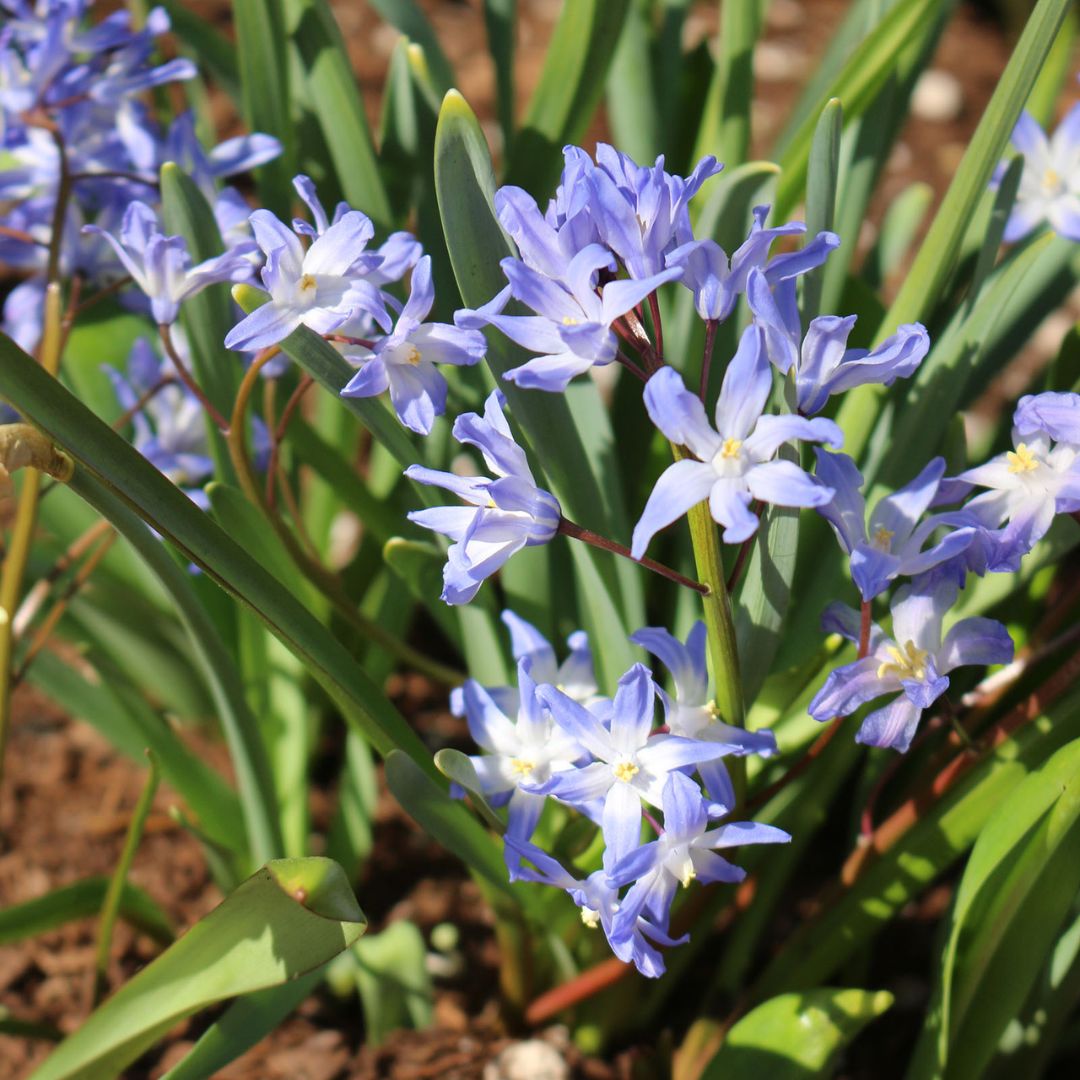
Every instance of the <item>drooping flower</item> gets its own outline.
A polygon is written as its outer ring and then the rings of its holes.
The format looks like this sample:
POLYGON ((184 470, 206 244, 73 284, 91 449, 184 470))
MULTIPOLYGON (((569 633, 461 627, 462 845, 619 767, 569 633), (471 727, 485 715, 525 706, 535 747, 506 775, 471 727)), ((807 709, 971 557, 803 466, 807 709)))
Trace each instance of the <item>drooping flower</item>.
POLYGON ((422 322, 434 303, 430 256, 423 256, 413 272, 410 296, 398 318, 392 333, 376 341, 372 350, 353 346, 345 352, 346 357, 362 365, 341 392, 343 397, 368 397, 380 394, 388 389, 395 411, 403 425, 420 434, 429 435, 436 416, 444 414, 447 391, 446 381, 436 368, 435 364, 472 365, 483 359, 487 343, 481 332, 439 323, 422 322))
POLYGON ((963 520, 958 514, 935 514, 920 522, 936 495, 945 470, 945 460, 940 457, 933 459, 913 481, 877 502, 867 521, 865 502, 861 493, 863 478, 851 457, 817 449, 817 476, 836 493, 831 501, 816 509, 833 526, 842 546, 849 556, 851 576, 863 600, 870 600, 885 590, 891 581, 900 576, 914 577, 958 555, 972 543, 977 530, 973 525, 953 529, 937 542, 926 548, 937 531, 963 520))
POLYGON ((755 321, 765 332, 769 357, 784 375, 794 367, 798 411, 806 416, 821 412, 830 396, 866 384, 891 385, 897 378, 911 376, 929 351, 929 337, 925 328, 917 323, 901 325, 894 334, 873 350, 847 348, 847 340, 856 322, 856 316, 820 316, 812 320, 804 338, 796 298, 794 278, 785 278, 773 286, 766 272, 755 269, 750 271, 746 296, 755 321))
MULTIPOLYGON (((958 590, 956 579, 947 574, 931 574, 898 590, 892 602, 892 639, 873 626, 868 656, 833 670, 809 705, 809 714, 819 721, 849 715, 865 703, 887 694, 897 695, 886 705, 866 715, 855 740, 862 744, 908 750, 923 712, 949 687, 948 673, 960 666, 1008 663, 1013 657, 1013 643, 1004 625, 988 618, 972 617, 957 622, 942 638, 942 618, 955 601, 958 590)), ((857 642, 859 635, 859 614, 843 605, 834 603, 825 612, 822 627, 857 642)))
MULTIPOLYGON (((255 210, 250 219, 256 242, 268 258, 260 276, 271 299, 248 315, 227 334, 225 345, 244 352, 277 344, 303 324, 321 335, 337 328, 361 311, 368 313, 388 332, 392 324, 381 290, 366 279, 366 273, 378 265, 378 256, 364 251, 375 230, 369 218, 358 210, 347 210, 319 234, 305 251, 296 232, 289 229, 268 210, 255 210)), ((295 186, 303 194, 305 189, 299 176, 295 186)))
POLYGON ((170 325, 177 319, 182 301, 212 284, 246 279, 251 274, 251 266, 246 257, 254 246, 239 246, 220 255, 193 266, 185 240, 179 236, 165 236, 161 231, 157 216, 149 206, 133 201, 126 210, 118 239, 96 225, 84 225, 83 233, 100 235, 110 245, 126 271, 149 300, 154 319, 159 324, 170 325))
POLYGON ((631 851, 609 870, 609 879, 618 887, 634 882, 621 903, 614 919, 614 937, 619 938, 644 915, 656 926, 664 930, 668 927, 672 901, 678 886, 688 887, 692 881, 738 883, 745 878, 746 872, 716 853, 720 849, 762 843, 789 843, 791 835, 773 826, 744 821, 727 823, 708 830, 709 815, 697 784, 683 773, 673 772, 668 775, 662 792, 663 832, 658 838, 631 851))
POLYGON ((501 410, 506 399, 496 390, 486 400, 484 416, 469 412, 458 417, 452 430, 456 440, 477 447, 497 479, 482 477, 464 477, 413 464, 404 472, 411 480, 448 489, 471 505, 458 507, 442 507, 410 512, 409 519, 422 526, 445 534, 454 541, 448 552, 442 598, 449 604, 463 604, 472 599, 484 579, 497 571, 511 556, 524 547, 547 543, 557 534, 562 509, 553 495, 537 486, 523 450, 514 440, 501 410))
POLYGON ((696 458, 677 461, 661 475, 635 528, 631 548, 633 556, 640 559, 654 534, 687 512, 694 505, 708 498, 712 518, 725 527, 723 538, 727 543, 739 543, 754 534, 760 521, 749 508, 752 500, 789 507, 811 507, 826 504, 834 493, 790 461, 772 459, 782 444, 792 440, 823 442, 838 448, 842 443, 842 432, 831 420, 790 415, 762 416, 773 383, 762 330, 752 325, 743 334, 738 349, 725 374, 715 413, 716 430, 709 426, 701 400, 686 390, 680 375, 671 367, 663 367, 648 380, 643 397, 651 420, 673 444, 686 446, 696 458))
POLYGON ((589 928, 601 927, 615 955, 624 962, 633 963, 640 973, 651 978, 659 977, 665 970, 664 959, 653 943, 669 947, 685 943, 689 935, 674 939, 642 917, 632 921, 623 919, 616 936, 615 923, 620 906, 618 892, 603 869, 594 872, 584 879, 575 878, 558 861, 536 846, 506 836, 506 847, 518 857, 508 863, 511 867, 511 879, 546 884, 565 890, 581 910, 582 922, 589 928), (522 859, 532 863, 535 869, 523 864, 522 859))
POLYGON ((472 738, 486 753, 471 757, 483 792, 497 805, 507 804, 507 834, 522 840, 530 840, 547 797, 529 789, 544 783, 554 775, 573 768, 586 754, 573 738, 554 724, 538 699, 528 660, 523 658, 517 665, 517 710, 509 714, 476 680, 468 679, 461 690, 464 710, 472 738))
POLYGON ((798 251, 769 258, 770 246, 781 237, 805 233, 806 225, 800 222, 766 228, 765 223, 771 207, 764 205, 754 208, 751 230, 746 240, 729 258, 719 244, 710 239, 696 240, 678 247, 666 256, 667 265, 684 267, 685 273, 681 282, 693 291, 696 312, 704 320, 723 321, 730 315, 739 296, 745 292, 751 270, 761 269, 770 285, 800 275, 821 265, 833 249, 839 245, 839 237, 830 232, 821 232, 808 244, 798 251))
MULTIPOLYGON (((1012 134, 1012 144, 1025 158, 1017 196, 1002 238, 1008 243, 1018 241, 1045 222, 1058 234, 1070 240, 1080 240, 1080 105, 1074 105, 1049 139, 1030 112, 1022 111, 1012 134)), ((1007 166, 1004 162, 995 173, 995 183, 1000 182, 1007 166)))
POLYGON ((655 691, 648 669, 636 663, 620 680, 613 702, 609 726, 554 686, 539 686, 536 693, 557 724, 596 759, 590 765, 553 775, 547 782, 531 787, 539 794, 551 794, 575 806, 602 800, 601 825, 605 843, 605 866, 610 867, 638 845, 642 815, 641 800, 659 808, 663 786, 669 772, 718 758, 726 751, 721 744, 666 734, 653 734, 655 691))
POLYGON ((1043 433, 1055 442, 1069 445, 1080 450, 1080 394, 1072 392, 1055 392, 1051 391, 1033 395, 1026 395, 1020 398, 1014 416, 1014 427, 1021 437, 1029 437, 1043 433))
MULTIPOLYGON (((776 738, 771 731, 752 732, 725 723, 719 719, 710 693, 706 654, 707 635, 704 622, 698 621, 691 630, 685 645, 663 628, 645 627, 631 635, 630 640, 656 656, 670 672, 675 688, 674 698, 658 685, 657 690, 664 707, 667 727, 672 735, 712 742, 723 745, 725 756, 743 756, 751 754, 770 756, 776 752, 776 738)), ((699 763, 697 770, 716 807, 728 811, 735 806, 735 792, 722 758, 699 763)))
POLYGON ((458 312, 454 320, 463 327, 493 326, 534 355, 533 359, 506 372, 504 377, 522 387, 557 392, 564 390, 571 379, 595 366, 605 366, 616 359, 619 343, 610 326, 664 283, 682 276, 681 268, 668 269, 641 279, 608 280, 601 288, 600 273, 612 275, 618 266, 611 252, 597 243, 578 252, 560 271, 558 279, 548 278, 522 260, 507 258, 500 264, 510 283, 493 301, 478 310, 458 312), (512 295, 537 313, 529 316, 501 314, 512 295))

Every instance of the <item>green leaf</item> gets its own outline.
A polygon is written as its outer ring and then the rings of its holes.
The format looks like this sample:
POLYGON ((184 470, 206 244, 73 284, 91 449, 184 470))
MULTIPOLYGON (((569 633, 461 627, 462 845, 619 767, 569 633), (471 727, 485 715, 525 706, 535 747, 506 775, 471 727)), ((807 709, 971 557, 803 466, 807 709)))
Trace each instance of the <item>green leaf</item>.
POLYGON ((947 1068, 950 1077, 981 1076, 1008 1021, 1019 1010, 1042 965, 1049 946, 1071 906, 1080 887, 1080 740, 1068 744, 1012 791, 980 832, 955 898, 942 965, 940 1018, 927 1029, 914 1066, 918 1076, 920 1060, 930 1069, 933 1030, 937 1028, 937 1068, 947 1068))
POLYGON ((915 241, 920 226, 933 201, 934 193, 930 185, 917 181, 904 189, 893 201, 885 213, 878 239, 863 268, 863 273, 872 287, 879 289, 900 266, 915 241))
POLYGON ((306 95, 320 127, 338 180, 348 202, 371 217, 377 227, 388 227, 391 222, 390 204, 378 170, 374 146, 353 70, 333 14, 326 0, 284 0, 286 29, 306 95))
POLYGON ((616 47, 629 0, 578 0, 564 5, 545 54, 544 68, 529 103, 523 123, 513 142, 507 177, 508 182, 524 188, 537 196, 545 196, 554 187, 562 167, 562 149, 567 143, 580 143, 603 92, 605 77, 616 47))
POLYGON ((702 1080, 757 1080, 763 1076, 773 1080, 813 1080, 830 1075, 838 1054, 866 1025, 884 1013, 893 1003, 893 995, 887 991, 821 988, 800 993, 783 994, 760 1005, 734 1025, 728 1033, 721 1048, 702 1074, 702 1080))
MULTIPOLYGON (((806 206, 807 237, 815 237, 819 232, 834 230, 839 172, 840 138, 843 119, 843 110, 840 100, 833 98, 828 101, 819 118, 811 145, 807 175, 806 206)), ((819 314, 824 281, 825 267, 820 267, 803 276, 803 289, 801 311, 802 321, 805 326, 819 314)))
POLYGON ((302 1002, 317 988, 325 974, 325 965, 284 984, 249 994, 230 1005, 222 1017, 206 1029, 187 1055, 164 1076, 161 1080, 204 1080, 234 1060, 272 1031, 302 1002))
POLYGON ((356 984, 363 1004, 365 1040, 368 1045, 380 1045, 392 1031, 408 1026, 417 1029, 430 1027, 433 1017, 433 992, 431 978, 426 969, 427 948, 423 935, 413 923, 399 919, 379 933, 364 937, 353 946, 356 984))
POLYGON ((386 758, 385 769, 387 783, 392 793, 402 807, 427 834, 460 859, 471 870, 482 877, 499 892, 516 901, 519 895, 511 888, 499 844, 484 829, 460 802, 452 799, 444 788, 437 785, 405 754, 395 750, 386 758))
POLYGON ((495 68, 496 94, 496 110, 503 136, 503 146, 508 150, 512 146, 515 130, 515 113, 514 48, 516 25, 516 0, 484 0, 484 15, 489 49, 495 68))
POLYGON ((0 392, 71 456, 78 466, 69 486, 107 516, 149 562, 154 558, 145 529, 136 518, 134 511, 206 571, 207 575, 254 610, 280 640, 293 652, 341 705, 348 721, 361 727, 381 754, 395 747, 405 747, 430 774, 438 775, 421 740, 367 676, 354 658, 269 572, 257 563, 141 455, 77 401, 9 340, 0 336, 0 392))
MULTIPOLYGON (((849 122, 867 109, 895 70, 900 53, 921 35, 931 32, 935 23, 933 12, 952 0, 908 0, 892 7, 853 52, 829 86, 824 99, 838 98, 843 104, 845 121, 849 122)), ((802 122, 786 147, 780 160, 782 171, 778 185, 774 213, 777 220, 784 220, 798 201, 806 180, 810 152, 817 123, 818 110, 813 110, 802 122)))
POLYGON ((220 1001, 285 983, 304 975, 355 943, 366 927, 366 920, 340 868, 327 858, 274 860, 238 887, 222 903, 96 1010, 81 1028, 61 1044, 34 1075, 35 1080, 58 1080, 69 1077, 90 1080, 115 1076, 182 1019, 220 1001))
POLYGON ((652 4, 631 0, 608 73, 605 106, 614 136, 614 144, 637 162, 650 163, 655 159, 663 142, 660 96, 657 90, 651 50, 652 42, 651 24, 652 4))
MULTIPOLYGON (((0 945, 23 940, 47 932, 74 920, 98 915, 109 886, 109 878, 101 876, 86 878, 31 900, 7 906, 0 911, 0 945)), ((119 915, 134 928, 148 935, 160 944, 169 945, 174 941, 174 933, 167 915, 145 891, 129 882, 125 882, 119 898, 119 915)))
MULTIPOLYGON (((879 331, 875 344, 881 343, 899 324, 928 320, 954 272, 967 228, 984 194, 993 171, 1004 152, 1016 122, 1053 42, 1069 5, 1069 0, 1039 0, 970 142, 927 235, 879 331)), ((846 396, 837 420, 845 432, 845 450, 858 461, 872 433, 885 391, 877 385, 858 388, 846 396)), ((897 13, 916 9, 915 3, 893 9, 897 13)))
POLYGON ((371 0, 371 6, 404 36, 422 47, 426 56, 434 86, 440 96, 457 84, 457 79, 452 66, 442 49, 437 36, 426 16, 413 0, 371 0))
POLYGON ((449 748, 436 752, 435 759, 436 767, 451 781, 457 784, 470 794, 473 802, 480 814, 494 831, 500 834, 505 831, 506 825, 488 803, 475 768, 469 757, 460 751, 449 748))
POLYGON ((241 102, 243 118, 249 130, 273 135, 282 142, 283 154, 258 169, 260 204, 285 218, 292 202, 291 176, 294 171, 293 162, 294 127, 290 114, 288 69, 282 7, 280 0, 234 0, 232 8, 236 31, 237 53, 241 83, 241 102))
POLYGON ((197 61, 200 68, 207 72, 234 102, 240 99, 240 78, 235 48, 232 43, 203 18, 196 14, 181 0, 162 0, 162 4, 169 16, 172 31, 197 61))

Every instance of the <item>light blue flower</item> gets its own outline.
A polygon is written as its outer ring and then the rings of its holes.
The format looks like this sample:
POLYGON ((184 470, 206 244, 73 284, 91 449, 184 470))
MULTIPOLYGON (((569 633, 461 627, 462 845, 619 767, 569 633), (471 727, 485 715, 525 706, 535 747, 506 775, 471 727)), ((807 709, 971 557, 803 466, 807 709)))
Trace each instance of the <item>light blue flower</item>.
MULTIPOLYGON (((949 688, 948 673, 960 666, 1008 663, 1013 657, 1013 643, 1005 627, 992 619, 973 617, 958 621, 942 638, 942 618, 955 601, 958 590, 956 581, 946 574, 934 573, 898 590, 891 604, 893 638, 888 638, 877 626, 871 630, 869 655, 832 671, 809 705, 808 713, 820 722, 853 713, 865 703, 887 694, 897 695, 887 705, 868 714, 855 738, 858 743, 907 751, 923 712, 949 688)), ((857 642, 860 633, 859 614, 843 605, 833 603, 825 612, 822 627, 857 642)))
POLYGON ((755 321, 765 332, 769 357, 783 374, 795 368, 795 385, 798 411, 807 416, 822 410, 830 396, 866 384, 891 385, 897 378, 911 376, 929 351, 929 337, 925 328, 919 323, 901 325, 897 332, 873 350, 847 348, 847 340, 856 322, 856 316, 820 316, 812 320, 804 338, 797 304, 794 277, 783 278, 773 287, 767 273, 756 269, 749 272, 747 299, 755 321))
POLYGON ((454 541, 448 552, 442 597, 449 604, 463 604, 472 599, 484 579, 497 571, 511 556, 524 547, 548 543, 557 533, 562 511, 558 502, 550 493, 537 487, 523 450, 515 443, 502 412, 505 398, 496 390, 486 400, 484 416, 469 412, 458 417, 452 430, 456 440, 477 447, 497 479, 459 476, 413 464, 404 474, 417 482, 442 487, 461 497, 469 506, 436 508, 410 512, 408 518, 423 527, 444 533, 454 541))
POLYGON ((1014 428, 1021 437, 1030 437, 1044 432, 1053 441, 1080 449, 1080 394, 1072 392, 1055 392, 1051 391, 1033 395, 1026 395, 1020 398, 1013 419, 1014 428))
POLYGON ((161 231, 157 216, 149 206, 133 201, 125 212, 118 240, 108 232, 95 225, 84 226, 83 233, 99 235, 108 243, 135 284, 150 300, 153 317, 158 324, 171 325, 178 316, 181 302, 211 284, 246 279, 251 274, 251 266, 246 257, 251 247, 238 247, 193 266, 185 241, 180 236, 165 236, 161 231))
MULTIPOLYGON (((1049 139, 1030 113, 1023 111, 1012 133, 1012 144, 1025 158, 1016 200, 1007 223, 1003 239, 1008 243, 1018 241, 1045 222, 1058 234, 1070 240, 1080 240, 1080 105, 1074 105, 1049 139)), ((999 182, 1007 166, 1004 162, 995 174, 995 183, 999 182)))
POLYGON ((749 326, 725 374, 715 413, 716 430, 709 425, 700 399, 686 390, 680 375, 673 368, 663 367, 650 378, 643 396, 650 419, 673 444, 685 446, 697 458, 677 461, 661 475, 635 528, 631 548, 633 557, 641 558, 654 534, 686 513, 694 505, 708 498, 712 519, 725 527, 723 539, 730 544, 745 541, 757 530, 759 519, 749 508, 752 500, 790 507, 811 507, 826 504, 834 493, 790 461, 772 460, 783 443, 794 440, 824 442, 839 448, 843 436, 836 424, 825 418, 806 419, 795 415, 762 416, 772 388, 772 373, 765 349, 764 334, 758 327, 749 326))
MULTIPOLYGON (((709 677, 706 660, 707 637, 705 623, 698 621, 691 630, 685 645, 663 628, 645 627, 631 635, 630 640, 656 656, 669 671, 675 686, 674 698, 658 685, 657 690, 664 706, 666 723, 670 734, 720 744, 724 749, 724 755, 741 756, 752 754, 770 756, 776 752, 776 738, 771 731, 752 732, 719 721, 709 688, 709 677)), ((711 812, 728 811, 735 806, 735 793, 728 773, 721 758, 700 763, 697 770, 715 804, 711 812)))
POLYGON ((831 454, 819 448, 817 452, 817 477, 834 490, 833 500, 816 509, 834 528, 842 546, 849 556, 851 576, 863 600, 868 601, 882 592, 899 576, 913 577, 957 556, 971 544, 978 529, 973 524, 950 531, 936 543, 926 547, 938 530, 964 520, 956 514, 935 514, 920 522, 936 495, 945 470, 945 460, 940 457, 934 458, 913 481, 877 502, 867 521, 865 502, 861 493, 863 478, 853 460, 845 454, 831 454))
POLYGON ((710 239, 692 241, 671 251, 666 258, 667 266, 681 266, 686 270, 681 282, 693 291, 696 311, 703 320, 723 321, 730 315, 739 296, 745 293, 750 271, 761 268, 769 285, 802 274, 822 264, 833 249, 839 245, 839 237, 830 232, 822 232, 799 251, 768 258, 771 246, 778 238, 805 233, 806 225, 798 221, 766 229, 765 224, 770 206, 758 206, 753 209, 753 223, 748 237, 730 258, 716 242, 710 239))
POLYGON ((654 926, 667 930, 671 906, 678 886, 689 887, 692 881, 738 883, 746 877, 746 872, 717 854, 717 849, 764 843, 789 843, 791 835, 773 826, 751 822, 731 822, 709 830, 709 815, 697 784, 683 773, 673 772, 667 778, 662 792, 663 832, 658 838, 631 851, 609 870, 609 879, 618 887, 635 882, 622 900, 614 919, 613 936, 618 941, 645 915, 654 926))
MULTIPOLYGON (((321 335, 332 331, 362 311, 370 315, 388 332, 392 324, 381 290, 365 278, 366 273, 378 265, 378 256, 364 251, 375 230, 369 218, 359 211, 347 210, 320 231, 305 251, 296 232, 289 229, 268 210, 256 210, 250 217, 257 244, 268 257, 261 277, 271 299, 253 311, 229 332, 224 342, 228 348, 246 351, 277 344, 303 324, 321 335)), ((303 196, 307 190, 303 176, 294 181, 303 196)), ((304 222, 306 232, 314 231, 304 222)))
POLYGON ((564 390, 571 379, 595 366, 604 366, 617 359, 618 341, 610 326, 667 281, 681 277, 682 269, 673 268, 642 279, 609 280, 601 286, 601 274, 613 276, 617 266, 614 256, 604 246, 593 243, 576 254, 555 280, 517 259, 504 259, 500 264, 510 283, 493 301, 478 310, 457 312, 455 322, 466 327, 492 325, 536 357, 506 372, 504 377, 522 387, 557 392, 564 390), (511 295, 538 314, 523 316, 501 314, 511 295))
POLYGON ((435 364, 472 365, 484 358, 487 342, 482 333, 446 324, 423 322, 434 302, 430 256, 422 256, 413 272, 410 295, 391 334, 378 340, 371 351, 353 347, 345 351, 346 357, 362 365, 340 394, 345 397, 370 397, 389 390, 394 409, 403 425, 420 434, 429 435, 436 416, 444 414, 447 391, 446 381, 436 368, 435 364))
POLYGON ((639 844, 643 800, 659 808, 663 786, 669 772, 719 758, 727 749, 721 744, 666 734, 653 734, 655 691, 648 669, 637 663, 620 679, 611 709, 609 726, 554 686, 539 686, 537 695, 558 725, 595 758, 592 763, 568 772, 562 772, 531 788, 539 794, 550 794, 577 807, 602 800, 601 825, 605 843, 605 866, 610 867, 639 844))
POLYGON ((584 879, 578 879, 567 871, 558 861, 536 846, 507 836, 505 840, 507 847, 518 858, 508 861, 511 868, 511 879, 546 884, 565 890, 580 909, 582 921, 589 928, 601 927, 615 955, 625 963, 633 963, 640 973, 651 978, 659 977, 665 970, 662 954, 655 948, 653 943, 669 947, 680 945, 688 941, 688 934, 674 940, 662 930, 640 917, 632 922, 626 919, 622 920, 619 933, 615 935, 615 925, 620 906, 618 891, 603 869, 594 872, 584 879), (531 862, 536 870, 522 864, 521 859, 531 862))

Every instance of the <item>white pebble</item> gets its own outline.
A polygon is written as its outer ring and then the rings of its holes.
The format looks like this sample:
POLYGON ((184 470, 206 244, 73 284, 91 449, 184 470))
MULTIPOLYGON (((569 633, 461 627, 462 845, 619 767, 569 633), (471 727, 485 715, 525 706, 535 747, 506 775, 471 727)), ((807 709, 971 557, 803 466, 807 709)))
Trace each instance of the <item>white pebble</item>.
POLYGON ((932 69, 926 71, 919 77, 912 94, 911 108, 914 115, 922 119, 934 122, 947 122, 957 119, 963 111, 963 91, 960 83, 953 75, 941 70, 932 69))
POLYGON ((504 1049, 494 1060, 485 1066, 482 1080, 568 1080, 570 1073, 566 1062, 558 1051, 548 1043, 537 1039, 512 1044, 504 1049))

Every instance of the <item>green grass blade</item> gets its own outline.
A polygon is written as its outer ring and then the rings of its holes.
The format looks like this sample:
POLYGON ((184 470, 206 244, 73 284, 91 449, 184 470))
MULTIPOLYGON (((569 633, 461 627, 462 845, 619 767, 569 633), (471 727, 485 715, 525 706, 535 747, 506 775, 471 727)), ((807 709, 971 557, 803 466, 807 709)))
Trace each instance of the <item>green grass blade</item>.
POLYGON ((502 132, 504 153, 508 153, 512 146, 515 130, 515 110, 514 49, 516 26, 516 0, 484 0, 484 15, 489 50, 495 67, 496 95, 496 111, 502 132))
POLYGON ((117 1075, 180 1020, 222 1000, 286 983, 308 973, 353 944, 366 929, 366 921, 339 866, 326 858, 274 860, 243 883, 216 908, 96 1010, 80 1029, 63 1042, 34 1074, 35 1080, 103 1080, 117 1075))
POLYGON ((390 204, 380 175, 370 130, 353 71, 337 24, 326 0, 284 0, 286 29, 305 92, 323 135, 337 179, 348 203, 370 216, 378 228, 391 225, 390 204))
MULTIPOLYGON (((807 237, 813 237, 822 231, 833 231, 835 223, 840 157, 840 139, 843 120, 843 110, 840 100, 833 98, 827 103, 818 120, 810 150, 807 179, 806 202, 807 237)), ((824 284, 825 266, 804 275, 801 311, 803 325, 808 325, 811 320, 821 314, 821 301, 824 284)))
MULTIPOLYGON (((98 915, 109 886, 109 878, 101 876, 83 879, 31 900, 7 906, 0 913, 0 945, 23 940, 47 932, 74 920, 98 915)), ((175 937, 169 918, 145 891, 126 881, 119 897, 119 914, 128 923, 160 944, 170 945, 175 937)))
POLYGON ((457 79, 452 66, 441 47, 437 36, 428 19, 414 0, 371 0, 371 6, 403 35, 423 48, 430 70, 432 80, 440 96, 457 85, 457 79))
POLYGON ((524 188, 539 197, 545 197, 554 187, 562 167, 562 149, 565 144, 580 142, 603 92, 606 73, 616 48, 629 0, 577 0, 564 5, 547 50, 543 68, 527 109, 523 123, 514 140, 507 175, 508 182, 524 188))
POLYGON ((608 74, 605 103, 616 146, 639 163, 651 163, 660 151, 664 135, 652 53, 651 17, 653 12, 651 3, 631 0, 608 74))
POLYGON ((168 13, 172 30, 204 71, 211 76, 234 102, 240 101, 240 76, 235 47, 229 40, 204 19, 190 10, 183 0, 162 0, 162 5, 168 13))

